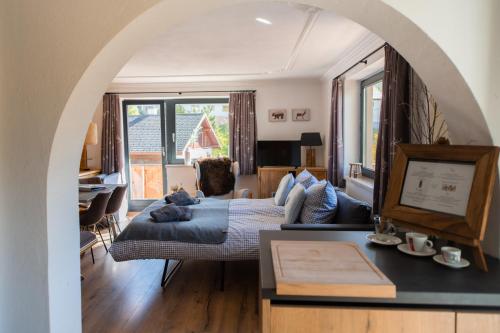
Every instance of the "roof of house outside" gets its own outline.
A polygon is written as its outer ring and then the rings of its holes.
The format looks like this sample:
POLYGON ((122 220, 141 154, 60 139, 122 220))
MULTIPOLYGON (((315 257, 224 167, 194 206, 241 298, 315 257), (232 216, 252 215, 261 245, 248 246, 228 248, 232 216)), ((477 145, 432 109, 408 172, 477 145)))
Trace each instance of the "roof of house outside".
MULTIPOLYGON (((161 130, 160 115, 140 115, 138 116, 129 116, 128 134, 129 152, 161 152, 161 130)), ((187 144, 188 144, 193 132, 200 124, 202 119, 206 116, 202 113, 188 113, 184 114, 176 114, 176 151, 183 151, 187 144)))

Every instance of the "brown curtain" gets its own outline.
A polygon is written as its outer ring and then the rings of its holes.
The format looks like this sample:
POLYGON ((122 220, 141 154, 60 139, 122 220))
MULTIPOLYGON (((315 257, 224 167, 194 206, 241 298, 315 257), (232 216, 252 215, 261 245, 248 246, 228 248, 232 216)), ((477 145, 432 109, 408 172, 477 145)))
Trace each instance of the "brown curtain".
POLYGON ((229 103, 229 120, 230 142, 230 158, 235 161, 239 162, 240 172, 243 175, 255 174, 256 170, 256 141, 257 137, 256 130, 255 101, 255 92, 239 92, 230 94, 229 103))
POLYGON ((105 94, 103 97, 103 113, 102 136, 102 147, 101 152, 102 168, 102 172, 106 174, 112 174, 110 173, 120 172, 123 166, 123 157, 122 159, 123 144, 120 127, 121 123, 119 100, 119 96, 116 94, 105 94))
POLYGON ((380 115, 380 123, 376 154, 376 162, 373 199, 373 213, 377 215, 381 213, 387 189, 388 181, 392 167, 396 145, 400 143, 410 143, 409 101, 410 89, 410 79, 411 67, 401 55, 394 49, 388 45, 385 48, 385 64, 383 84, 383 90, 380 115))
POLYGON ((330 120, 330 128, 328 142, 329 142, 328 161, 328 180, 335 186, 344 187, 344 156, 343 133, 343 78, 335 78, 332 83, 331 107, 330 120))

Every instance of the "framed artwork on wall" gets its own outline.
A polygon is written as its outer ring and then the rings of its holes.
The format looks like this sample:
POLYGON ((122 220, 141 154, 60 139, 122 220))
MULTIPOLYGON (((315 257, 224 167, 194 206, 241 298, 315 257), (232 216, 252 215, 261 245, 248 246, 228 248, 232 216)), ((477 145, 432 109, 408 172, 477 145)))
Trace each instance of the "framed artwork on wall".
POLYGON ((311 116, 311 112, 310 109, 306 108, 300 108, 302 109, 297 108, 296 109, 292 109, 292 121, 309 121, 311 116))
POLYGON ((385 199, 382 216, 393 220, 394 224, 420 232, 435 236, 472 247, 475 261, 478 267, 487 272, 487 267, 481 246, 481 242, 484 238, 497 170, 499 148, 490 146, 427 145, 399 144, 397 149, 385 199))
POLYGON ((268 112, 269 122, 285 122, 287 119, 287 109, 269 109, 268 112))

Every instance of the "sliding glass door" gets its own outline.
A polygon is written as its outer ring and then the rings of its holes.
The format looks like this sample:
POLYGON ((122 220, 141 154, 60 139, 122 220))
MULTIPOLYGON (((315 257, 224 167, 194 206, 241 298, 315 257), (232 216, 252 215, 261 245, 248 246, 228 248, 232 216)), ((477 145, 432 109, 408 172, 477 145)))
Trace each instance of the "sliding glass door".
POLYGON ((165 108, 164 101, 160 100, 137 100, 131 101, 125 100, 123 104, 125 148, 127 178, 130 185, 129 198, 129 206, 131 210, 141 210, 154 201, 162 197, 167 188, 166 174, 165 125, 165 108))
POLYGON ((129 192, 129 205, 131 210, 138 210, 142 209, 168 192, 168 184, 173 185, 181 184, 185 187, 194 187, 195 180, 186 178, 190 173, 193 161, 205 157, 212 157, 229 156, 229 139, 228 98, 205 98, 203 99, 123 100, 125 150, 127 175, 131 190, 129 192))

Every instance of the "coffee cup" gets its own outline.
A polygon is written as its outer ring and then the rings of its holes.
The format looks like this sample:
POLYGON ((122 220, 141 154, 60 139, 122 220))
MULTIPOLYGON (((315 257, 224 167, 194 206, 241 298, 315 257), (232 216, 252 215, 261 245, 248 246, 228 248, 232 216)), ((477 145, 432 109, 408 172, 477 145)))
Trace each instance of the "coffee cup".
POLYGON ((432 249, 433 245, 432 241, 428 240, 428 236, 421 233, 409 232, 407 233, 406 234, 406 239, 409 249, 414 252, 423 252, 427 247, 432 249))
POLYGON ((451 264, 455 264, 460 263, 461 259, 461 251, 460 249, 455 247, 446 246, 441 248, 442 256, 444 261, 451 264))

